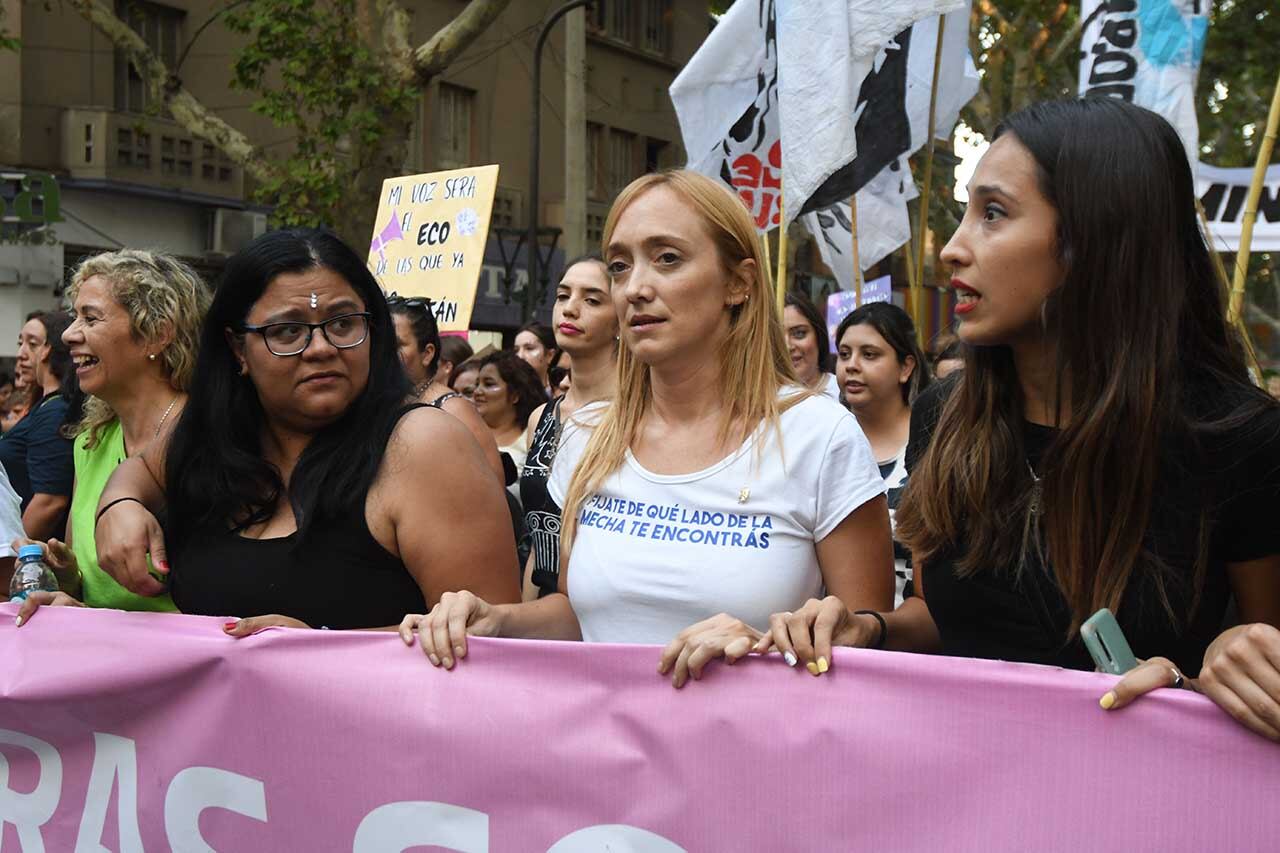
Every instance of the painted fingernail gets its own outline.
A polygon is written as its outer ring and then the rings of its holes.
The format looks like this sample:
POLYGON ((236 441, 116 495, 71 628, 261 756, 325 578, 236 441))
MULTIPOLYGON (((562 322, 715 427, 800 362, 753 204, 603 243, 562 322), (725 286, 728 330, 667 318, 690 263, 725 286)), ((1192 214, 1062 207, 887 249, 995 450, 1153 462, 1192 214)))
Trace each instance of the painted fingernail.
POLYGON ((1105 710, 1109 710, 1114 706, 1117 697, 1113 690, 1105 694, 1101 699, 1099 703, 1101 708, 1105 710))
POLYGON ((818 666, 815 662, 808 662, 806 665, 807 670, 814 676, 818 676, 820 673, 818 666))
POLYGON ((829 669, 829 663, 825 657, 819 657, 817 661, 817 668, 820 673, 826 673, 829 669))
POLYGON ((439 658, 434 654, 430 654, 428 657, 433 666, 439 666, 440 662, 439 658))
POLYGON ((792 651, 789 650, 783 653, 784 660, 788 666, 793 667, 797 666, 798 660, 792 651))
POLYGON ((17 615, 15 622, 15 626, 20 628, 24 621, 22 615, 17 615))
POLYGON ((238 623, 237 621, 229 621, 224 623, 223 627, 224 631, 229 631, 233 630, 237 627, 238 623))
POLYGON ((161 560, 158 565, 161 570, 166 573, 170 573, 170 566, 166 560, 161 560))

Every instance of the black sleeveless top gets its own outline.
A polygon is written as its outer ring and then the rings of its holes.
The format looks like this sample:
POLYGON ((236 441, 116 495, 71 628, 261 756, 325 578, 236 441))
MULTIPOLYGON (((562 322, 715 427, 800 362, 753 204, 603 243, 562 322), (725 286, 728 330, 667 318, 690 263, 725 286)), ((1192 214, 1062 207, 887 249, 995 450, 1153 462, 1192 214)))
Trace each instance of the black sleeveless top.
POLYGON ((554 592, 558 589, 561 512, 549 495, 547 483, 558 447, 561 430, 560 406, 563 398, 558 398, 547 405, 537 423, 519 483, 521 501, 525 514, 526 550, 532 551, 534 562, 532 578, 541 596, 554 592))
POLYGON ((314 628, 352 629, 381 627, 398 624, 406 613, 424 613, 428 610, 422 592, 402 562, 379 544, 368 528, 361 500, 362 511, 313 525, 302 540, 297 531, 285 537, 252 540, 228 529, 200 529, 185 538, 181 550, 172 556, 171 593, 175 605, 184 613, 239 618, 275 614, 296 618, 314 628))

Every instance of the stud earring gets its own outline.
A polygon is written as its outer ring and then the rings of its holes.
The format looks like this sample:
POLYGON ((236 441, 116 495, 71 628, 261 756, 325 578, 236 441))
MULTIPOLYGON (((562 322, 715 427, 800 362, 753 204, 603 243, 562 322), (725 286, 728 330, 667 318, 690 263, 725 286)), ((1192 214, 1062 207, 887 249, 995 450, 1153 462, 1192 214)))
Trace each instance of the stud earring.
POLYGON ((149 354, 148 358, 151 362, 156 360, 156 354, 152 353, 154 354, 149 354))

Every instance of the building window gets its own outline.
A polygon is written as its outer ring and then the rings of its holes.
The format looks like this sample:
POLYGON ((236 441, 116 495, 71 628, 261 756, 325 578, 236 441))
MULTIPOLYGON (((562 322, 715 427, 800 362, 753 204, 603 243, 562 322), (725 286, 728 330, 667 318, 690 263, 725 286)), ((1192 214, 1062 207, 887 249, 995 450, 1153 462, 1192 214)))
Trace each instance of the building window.
MULTIPOLYGON (((181 31, 185 11, 140 0, 117 0, 116 13, 145 41, 148 46, 172 71, 176 65, 181 39, 181 31)), ((115 51, 115 109, 124 112, 145 112, 152 98, 145 84, 122 51, 115 51)))
POLYGON ((640 0, 640 20, 639 27, 640 41, 639 48, 664 56, 669 54, 670 44, 671 0, 640 0))
POLYGON ((84 124, 84 160, 85 164, 91 163, 93 158, 94 140, 93 125, 89 123, 84 124))
POLYGON ((611 129, 609 135, 608 168, 607 189, 610 196, 615 195, 629 183, 636 176, 636 135, 627 132, 611 129))
POLYGON ((435 124, 436 154, 437 168, 444 169, 462 168, 471 165, 473 160, 473 136, 475 91, 442 82, 439 87, 435 124))
POLYGON ((585 155, 587 172, 586 177, 587 193, 589 198, 603 198, 607 196, 604 162, 604 129, 601 125, 591 122, 587 122, 586 129, 586 142, 585 155))
POLYGON ((524 226, 523 213, 523 192, 505 187, 498 187, 495 195, 490 224, 491 228, 518 228, 524 226))
POLYGON ((614 40, 663 56, 669 55, 671 38, 672 0, 610 0, 606 3, 597 4, 591 22, 594 30, 614 40))

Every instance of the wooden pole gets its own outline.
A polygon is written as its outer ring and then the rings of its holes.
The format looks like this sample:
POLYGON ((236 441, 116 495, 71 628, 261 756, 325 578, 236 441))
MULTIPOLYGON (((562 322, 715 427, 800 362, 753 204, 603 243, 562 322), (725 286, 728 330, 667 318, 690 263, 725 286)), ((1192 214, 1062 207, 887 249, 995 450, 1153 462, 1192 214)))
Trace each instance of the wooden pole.
POLYGON ((856 307, 861 307, 863 300, 863 278, 860 261, 858 234, 857 200, 855 192, 850 201, 850 214, 852 245, 852 260, 855 291, 856 307))
POLYGON ((923 347, 925 342, 923 324, 923 296, 925 247, 927 240, 933 163, 935 150, 936 110, 940 65, 943 49, 946 17, 941 14, 938 18, 938 27, 930 98, 927 149, 920 200, 919 229, 915 277, 912 283, 912 313, 919 344, 923 347))
POLYGON ((1277 134, 1277 127, 1280 122, 1280 76, 1278 76, 1269 111, 1264 135, 1260 143, 1251 185, 1247 198, 1243 217, 1240 241, 1235 259, 1235 267, 1230 300, 1229 316, 1234 323, 1242 319, 1246 275, 1254 226, 1265 176, 1277 134))
POLYGON ((764 264, 764 274, 771 290, 774 288, 773 275, 773 264, 772 264, 769 232, 765 232, 760 235, 764 264))
MULTIPOLYGON (((1196 208, 1207 245, 1221 294, 1230 297, 1231 282, 1220 254, 1216 247, 1206 213, 1200 200, 1196 199, 1196 208)), ((1245 350, 1246 362, 1260 380, 1262 374, 1260 364, 1246 324, 1242 315, 1233 319, 1229 317, 1229 323, 1235 326, 1245 350)))

